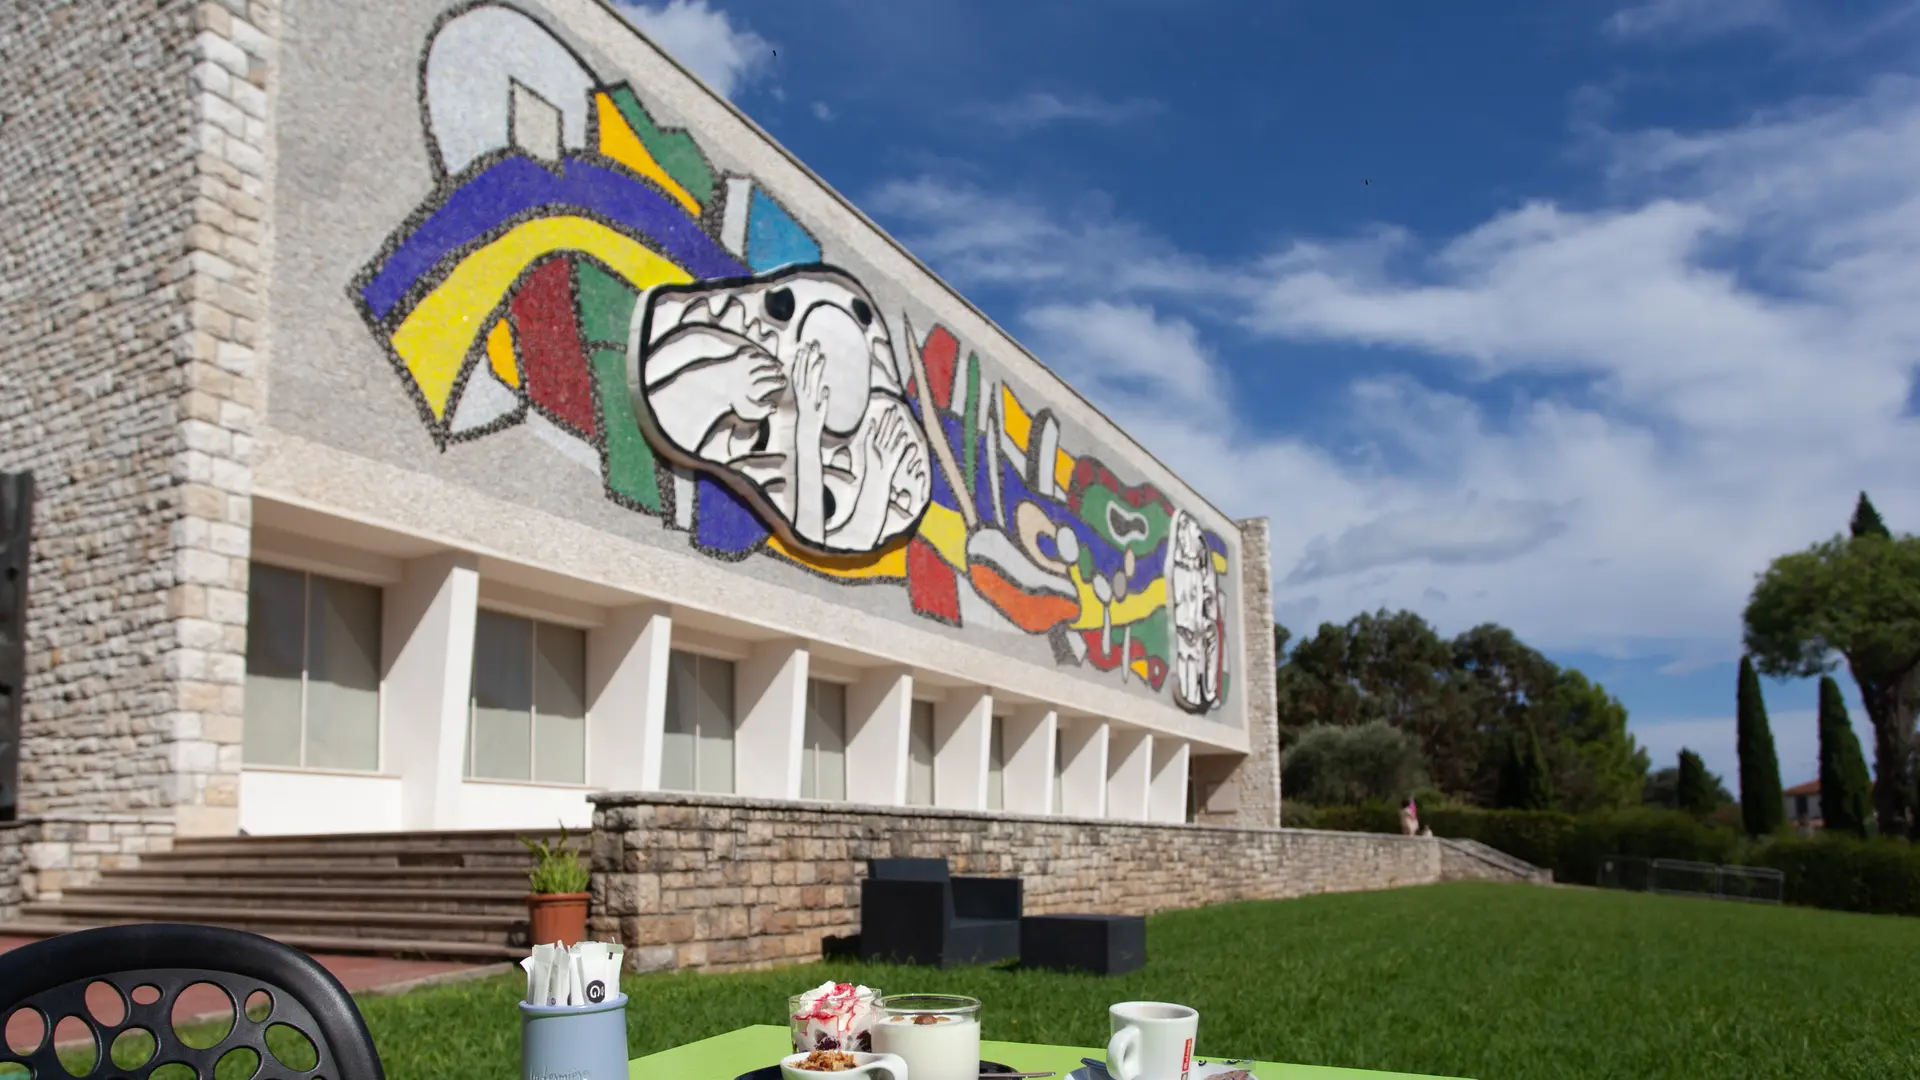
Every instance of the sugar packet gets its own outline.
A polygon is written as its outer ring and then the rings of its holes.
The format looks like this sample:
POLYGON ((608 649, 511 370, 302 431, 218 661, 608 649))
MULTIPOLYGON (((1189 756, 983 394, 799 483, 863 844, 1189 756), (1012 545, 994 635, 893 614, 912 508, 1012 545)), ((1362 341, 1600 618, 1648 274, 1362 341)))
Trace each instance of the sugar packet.
POLYGON ((589 1005, 598 1004, 619 994, 619 976, 623 946, 598 942, 581 942, 569 949, 575 968, 575 980, 579 1003, 589 1005))

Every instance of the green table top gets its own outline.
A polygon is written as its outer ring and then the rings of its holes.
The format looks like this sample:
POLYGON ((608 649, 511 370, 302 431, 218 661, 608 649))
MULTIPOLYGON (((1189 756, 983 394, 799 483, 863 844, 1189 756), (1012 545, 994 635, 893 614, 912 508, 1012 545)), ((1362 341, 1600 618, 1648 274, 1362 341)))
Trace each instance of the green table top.
MULTIPOLYGON (((772 1065, 791 1052, 790 1031, 785 1026, 763 1025, 748 1027, 630 1061, 630 1080, 731 1080, 750 1071, 772 1065)), ((1071 1048, 1035 1044, 986 1041, 982 1043, 982 1057, 1025 1071, 1057 1071, 1059 1080, 1082 1065, 1082 1058, 1104 1059, 1104 1049, 1071 1048)), ((1257 1062, 1251 1065, 1260 1080, 1342 1080, 1411 1078, 1414 1074, 1386 1073, 1328 1067, 1257 1062)))

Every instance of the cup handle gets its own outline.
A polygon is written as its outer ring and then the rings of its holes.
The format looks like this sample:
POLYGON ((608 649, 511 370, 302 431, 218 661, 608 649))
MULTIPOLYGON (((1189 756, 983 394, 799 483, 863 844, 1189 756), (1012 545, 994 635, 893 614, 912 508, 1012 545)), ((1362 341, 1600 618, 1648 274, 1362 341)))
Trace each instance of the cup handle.
POLYGON ((908 1067, 905 1060, 895 1055, 887 1055, 880 1060, 874 1061, 853 1071, 852 1075, 870 1077, 882 1076, 890 1080, 910 1080, 908 1067))
POLYGON ((1112 1036, 1107 1048, 1107 1071, 1112 1080, 1140 1080, 1139 1048, 1142 1036, 1139 1027, 1124 1027, 1112 1036))

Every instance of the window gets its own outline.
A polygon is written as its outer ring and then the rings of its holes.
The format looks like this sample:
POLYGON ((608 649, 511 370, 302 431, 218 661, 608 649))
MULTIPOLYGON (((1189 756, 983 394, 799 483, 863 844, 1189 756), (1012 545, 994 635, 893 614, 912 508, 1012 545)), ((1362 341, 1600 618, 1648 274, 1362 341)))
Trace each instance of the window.
POLYGON ((1064 799, 1063 795, 1065 771, 1064 738, 1061 730, 1056 727, 1052 768, 1053 778, 1051 802, 1051 811, 1056 814, 1063 813, 1064 799))
POLYGON ((558 784, 586 783, 585 632, 488 611, 479 611, 476 624, 466 773, 467 777, 558 784))
POLYGON ((247 764, 372 772, 379 768, 381 594, 379 588, 255 563, 251 565, 242 760, 247 764))
POLYGON ((987 788, 987 810, 1004 810, 1005 794, 1004 718, 995 715, 990 718, 989 753, 987 788))
POLYGON ((934 804, 934 708, 930 702, 913 701, 910 714, 908 804, 929 806, 934 804))
POLYGON ((730 794, 734 789, 734 663, 724 660, 675 650, 671 651, 662 763, 662 787, 667 790, 730 794))
POLYGON ((846 687, 817 680, 808 681, 800 795, 803 799, 846 800, 847 774, 845 759, 846 729, 846 687))

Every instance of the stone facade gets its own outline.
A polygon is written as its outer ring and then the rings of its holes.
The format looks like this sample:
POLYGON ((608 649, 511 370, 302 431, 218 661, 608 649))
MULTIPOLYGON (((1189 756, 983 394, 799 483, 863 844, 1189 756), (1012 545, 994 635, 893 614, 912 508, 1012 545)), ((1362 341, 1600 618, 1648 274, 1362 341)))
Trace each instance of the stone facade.
POLYGON ((594 796, 592 934, 628 943, 628 956, 637 970, 724 970, 771 966, 820 957, 823 938, 858 933, 860 880, 867 857, 945 857, 958 873, 1022 877, 1026 912, 1147 913, 1238 900, 1283 898, 1313 893, 1394 888, 1443 880, 1443 844, 1433 838, 991 815, 958 811, 787 803, 727 797, 616 793, 594 796))
POLYGON ((91 873, 112 846, 132 858, 156 836, 234 831, 243 674, 250 438, 259 403, 255 352, 263 311, 272 4, 239 0, 50 0, 6 7, 0 34, 12 46, 0 76, 6 138, 0 140, 0 369, 26 373, 0 401, 0 469, 33 471, 38 491, 32 559, 19 812, 50 839, 0 844, 33 851, 24 875, 50 883, 91 873))
POLYGON ((1246 669, 1239 680, 1240 692, 1246 695, 1249 753, 1243 757, 1196 757, 1193 798, 1197 823, 1252 828, 1276 828, 1282 825, 1281 767, 1276 689, 1273 674, 1277 666, 1271 627, 1272 596, 1269 552, 1270 528, 1266 518, 1237 521, 1245 554, 1242 587, 1246 599, 1239 632, 1246 644, 1246 669))
POLYGON ((169 850, 172 842, 172 824, 132 815, 107 815, 89 821, 32 819, 0 824, 0 923, 16 918, 20 904, 60 899, 63 889, 94 880, 101 871, 134 867, 142 854, 169 850))

